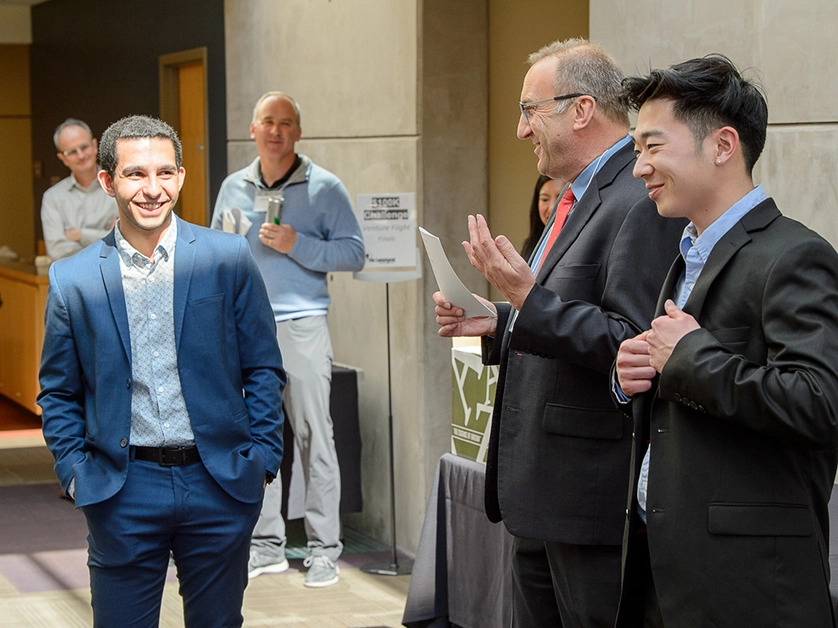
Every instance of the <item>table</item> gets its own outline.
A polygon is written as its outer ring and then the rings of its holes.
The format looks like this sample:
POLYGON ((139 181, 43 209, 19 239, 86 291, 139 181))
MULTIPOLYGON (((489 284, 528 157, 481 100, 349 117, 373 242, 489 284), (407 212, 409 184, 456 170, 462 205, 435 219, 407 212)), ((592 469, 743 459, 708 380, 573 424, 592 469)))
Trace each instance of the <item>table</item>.
POLYGON ((44 334, 44 313, 49 281, 46 268, 16 261, 0 260, 0 393, 37 415, 42 413, 36 401, 39 390, 38 373, 44 334))
MULTIPOLYGON (((409 628, 447 628, 453 624, 465 628, 507 628, 511 619, 511 578, 510 573, 511 537, 502 524, 492 524, 487 520, 483 506, 484 465, 446 453, 439 461, 422 530, 402 621, 409 628)), ((832 574, 830 590, 835 610, 838 616, 838 486, 834 486, 829 505, 830 531, 829 561, 832 574)))
MULTIPOLYGON (((340 468, 341 484, 341 495, 340 514, 360 512, 363 504, 361 486, 361 443, 359 423, 357 380, 357 370, 333 364, 330 400, 330 411, 334 427, 334 435, 340 468)), ((305 490, 302 467, 290 423, 286 419, 283 431, 285 449, 280 470, 280 475, 283 486, 283 502, 281 511, 286 521, 303 518, 305 510, 305 490)))
POLYGON ((413 569, 402 623, 409 628, 441 628, 453 625, 469 628, 508 628, 511 620, 511 569, 510 562, 512 539, 503 524, 492 524, 486 517, 483 505, 483 491, 486 466, 451 454, 446 454, 439 460, 413 569))

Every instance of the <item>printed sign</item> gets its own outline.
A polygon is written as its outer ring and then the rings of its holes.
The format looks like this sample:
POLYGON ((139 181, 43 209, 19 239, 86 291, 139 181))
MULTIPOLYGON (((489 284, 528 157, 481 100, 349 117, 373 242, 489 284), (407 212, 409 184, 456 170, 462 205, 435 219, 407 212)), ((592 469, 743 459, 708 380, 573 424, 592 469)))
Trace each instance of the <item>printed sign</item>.
POLYGON ((387 194, 359 194, 357 198, 357 212, 364 239, 366 252, 366 263, 363 270, 391 268, 416 268, 416 228, 415 193, 389 193, 387 194))

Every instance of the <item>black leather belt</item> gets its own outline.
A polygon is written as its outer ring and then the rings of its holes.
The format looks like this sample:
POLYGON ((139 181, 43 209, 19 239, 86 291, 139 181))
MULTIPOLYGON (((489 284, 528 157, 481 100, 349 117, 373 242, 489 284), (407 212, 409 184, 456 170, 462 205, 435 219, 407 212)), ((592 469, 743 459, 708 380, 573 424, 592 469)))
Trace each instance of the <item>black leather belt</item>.
POLYGON ((175 466, 194 463, 201 461, 197 447, 193 446, 161 447, 149 447, 131 446, 132 460, 137 460, 155 462, 162 466, 175 466))

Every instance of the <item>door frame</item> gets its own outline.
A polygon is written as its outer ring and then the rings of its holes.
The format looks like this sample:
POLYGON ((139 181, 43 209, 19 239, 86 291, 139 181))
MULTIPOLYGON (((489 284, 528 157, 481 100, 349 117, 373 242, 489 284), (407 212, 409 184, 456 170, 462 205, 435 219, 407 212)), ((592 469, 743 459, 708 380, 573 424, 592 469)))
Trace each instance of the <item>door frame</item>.
MULTIPOLYGON (((210 195, 209 156, 210 147, 209 140, 209 118, 207 52, 206 46, 191 49, 159 56, 159 103, 160 119, 170 124, 180 135, 179 92, 178 70, 180 66, 192 64, 200 61, 203 73, 204 148, 203 153, 205 175, 205 198, 209 204, 210 195)), ((210 224, 209 206, 205 218, 205 224, 210 224)))

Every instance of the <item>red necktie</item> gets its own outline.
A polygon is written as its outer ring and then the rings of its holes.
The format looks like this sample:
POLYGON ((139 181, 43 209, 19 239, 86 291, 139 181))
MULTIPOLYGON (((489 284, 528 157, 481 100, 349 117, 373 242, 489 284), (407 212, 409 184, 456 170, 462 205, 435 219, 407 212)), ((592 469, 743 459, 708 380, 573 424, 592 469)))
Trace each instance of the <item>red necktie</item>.
POLYGON ((557 207, 553 224, 546 244, 542 255, 534 274, 537 275, 542 265, 555 241, 565 222, 569 212, 575 201, 571 186, 568 186, 557 207))

